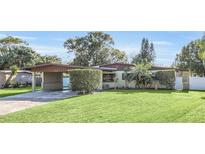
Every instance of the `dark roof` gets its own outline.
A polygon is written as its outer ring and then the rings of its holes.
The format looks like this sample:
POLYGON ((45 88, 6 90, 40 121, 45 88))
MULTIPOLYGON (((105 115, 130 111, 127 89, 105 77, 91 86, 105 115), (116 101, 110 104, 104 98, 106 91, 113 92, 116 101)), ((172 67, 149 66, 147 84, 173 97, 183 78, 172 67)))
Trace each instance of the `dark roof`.
POLYGON ((27 70, 29 70, 33 72, 66 72, 72 69, 75 69, 88 68, 88 67, 74 65, 66 64, 60 64, 48 63, 50 64, 45 64, 37 65, 30 67, 24 68, 27 70))
MULTIPOLYGON (((44 66, 60 66, 60 67, 67 67, 70 68, 70 67, 76 67, 76 68, 78 67, 78 68, 85 68, 84 66, 72 65, 71 64, 55 64, 55 63, 47 63, 47 64, 34 65, 35 66, 27 67, 23 69, 27 69, 28 70, 32 68, 36 68, 36 67, 44 67, 44 66)), ((87 67, 86 68, 87 68, 87 67)))
POLYGON ((101 68, 115 68, 117 70, 123 70, 128 67, 133 67, 134 65, 133 64, 123 63, 114 63, 110 64, 107 64, 98 66, 101 68))
POLYGON ((157 66, 154 65, 152 66, 151 66, 150 70, 167 70, 169 69, 172 70, 176 68, 171 67, 157 66))
POLYGON ((93 67, 104 71, 116 71, 117 69, 118 68, 105 67, 97 67, 99 68, 95 67, 93 67))
MULTIPOLYGON (((127 67, 134 67, 135 65, 134 64, 122 63, 113 63, 111 64, 100 65, 99 67, 103 68, 101 67, 106 68, 106 67, 109 68, 116 68, 118 70, 123 70, 127 67)), ((157 66, 153 65, 150 69, 151 70, 166 70, 171 69, 169 70, 175 69, 171 67, 157 66)))
POLYGON ((100 65, 100 67, 106 67, 118 65, 129 66, 134 66, 134 64, 131 64, 121 62, 109 64, 100 65))

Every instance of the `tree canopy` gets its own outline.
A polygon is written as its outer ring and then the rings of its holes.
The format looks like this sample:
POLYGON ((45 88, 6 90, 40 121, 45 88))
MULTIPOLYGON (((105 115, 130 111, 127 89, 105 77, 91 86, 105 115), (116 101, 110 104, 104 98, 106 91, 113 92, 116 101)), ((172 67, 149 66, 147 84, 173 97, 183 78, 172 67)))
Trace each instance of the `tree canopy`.
POLYGON ((27 67, 25 66, 30 66, 41 63, 45 63, 56 62, 60 63, 61 61, 58 57, 54 56, 42 56, 28 46, 29 44, 25 41, 19 38, 18 38, 10 36, 0 39, 0 69, 8 69, 12 66, 15 65, 20 68, 27 67))
POLYGON ((132 63, 137 64, 150 64, 154 63, 155 57, 155 51, 153 43, 150 43, 148 39, 144 38, 142 39, 141 48, 139 54, 138 54, 132 59, 132 63))
POLYGON ((57 56, 53 55, 55 56, 46 55, 44 56, 40 56, 38 62, 37 60, 37 64, 41 64, 52 63, 61 63, 61 59, 57 56))
POLYGON ((204 49, 199 45, 205 40, 201 39, 196 40, 192 41, 182 48, 180 53, 176 55, 175 62, 175 66, 181 69, 186 69, 190 71, 192 73, 196 73, 196 74, 201 76, 205 74, 205 68, 203 64, 203 53, 204 49))
POLYGON ((74 57, 73 63, 77 65, 88 66, 92 66, 105 64, 115 62, 123 62, 127 61, 127 57, 124 51, 122 51, 118 49, 115 49, 111 46, 115 43, 114 42, 111 36, 108 34, 101 32, 89 32, 86 36, 69 39, 64 42, 64 47, 67 49, 68 53, 74 53, 75 55, 75 59, 74 57))

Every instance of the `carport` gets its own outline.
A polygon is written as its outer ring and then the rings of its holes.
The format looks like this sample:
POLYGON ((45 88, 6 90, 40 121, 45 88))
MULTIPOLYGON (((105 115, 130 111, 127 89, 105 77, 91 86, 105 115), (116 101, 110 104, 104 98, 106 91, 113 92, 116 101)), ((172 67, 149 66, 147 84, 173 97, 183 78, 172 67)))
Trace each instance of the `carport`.
POLYGON ((73 65, 59 64, 41 64, 43 65, 38 65, 31 67, 25 69, 32 71, 32 91, 35 91, 36 87, 36 75, 37 73, 41 73, 42 81, 41 86, 43 90, 63 90, 63 73, 67 73, 70 71, 68 70, 76 69, 85 68, 85 67, 73 65))

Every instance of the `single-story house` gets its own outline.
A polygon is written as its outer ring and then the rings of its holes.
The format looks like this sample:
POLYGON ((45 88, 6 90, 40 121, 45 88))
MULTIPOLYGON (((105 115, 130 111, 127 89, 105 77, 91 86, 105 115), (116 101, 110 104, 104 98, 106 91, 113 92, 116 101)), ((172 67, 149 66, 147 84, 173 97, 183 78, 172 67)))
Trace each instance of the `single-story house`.
MULTIPOLYGON (((35 90, 36 80, 36 75, 37 73, 41 73, 42 81, 41 85, 42 85, 43 90, 62 90, 63 88, 63 73, 69 73, 69 70, 75 69, 79 69, 88 68, 88 67, 64 64, 41 64, 43 65, 38 65, 31 67, 25 69, 28 70, 32 72, 32 87, 33 91, 35 90)), ((102 78, 102 82, 99 87, 98 89, 99 89, 116 88, 114 87, 122 88, 126 87, 125 85, 124 74, 126 69, 134 67, 135 66, 131 64, 121 63, 112 63, 114 64, 109 64, 98 66, 89 67, 89 68, 102 70, 103 74, 102 78), (113 78, 118 78, 117 82, 113 80, 115 79, 113 78)), ((176 75, 180 75, 182 71, 169 67, 156 66, 152 66, 150 70, 153 73, 157 71, 161 71, 174 70, 176 75)), ((130 82, 129 84, 128 82, 128 88, 132 88, 136 87, 134 82, 130 82)))
MULTIPOLYGON (((114 64, 109 64, 97 66, 94 67, 100 69, 103 71, 103 82, 102 86, 104 89, 115 88, 115 87, 120 88, 126 88, 124 87, 131 88, 135 88, 135 83, 134 81, 126 83, 124 76, 126 70, 132 69, 135 65, 131 64, 123 63, 112 63, 114 64), (117 81, 115 81, 115 78, 117 78, 117 81)), ((159 71, 175 71, 175 77, 182 76, 183 73, 181 73, 185 71, 183 70, 181 70, 170 67, 158 66, 154 66, 153 64, 150 69, 150 74, 153 74, 159 71)), ((158 88, 165 88, 165 86, 158 83, 157 83, 158 88)), ((154 81, 153 85, 150 86, 153 88, 155 88, 156 84, 154 81)), ((128 74, 130 73, 128 70, 128 74)))
MULTIPOLYGON (((12 77, 11 82, 14 83, 18 82, 19 83, 26 83, 31 84, 32 82, 32 72, 31 72, 27 70, 19 70, 16 75, 12 77)), ((10 76, 11 74, 11 70, 0 70, 0 88, 4 87, 5 84, 7 80, 10 76)), ((41 79, 39 78, 37 78, 37 83, 38 85, 41 81, 41 79)))

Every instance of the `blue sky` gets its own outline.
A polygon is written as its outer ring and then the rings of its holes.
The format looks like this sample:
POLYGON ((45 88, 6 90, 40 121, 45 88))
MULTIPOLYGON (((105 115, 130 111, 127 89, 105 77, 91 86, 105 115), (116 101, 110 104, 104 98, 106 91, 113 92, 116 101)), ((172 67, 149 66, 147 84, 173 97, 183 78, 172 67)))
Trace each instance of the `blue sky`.
MULTIPOLYGON (((139 52, 142 38, 145 37, 149 39, 150 41, 154 43, 155 50, 156 54, 156 59, 155 63, 158 65, 162 65, 167 66, 171 65, 174 61, 176 54, 180 52, 181 48, 192 40, 196 39, 201 38, 204 32, 194 31, 196 32, 176 32, 170 31, 166 32, 148 31, 143 32, 143 31, 138 32, 136 31, 111 31, 105 32, 112 36, 115 43, 114 47, 123 50, 128 54, 129 60, 133 57, 139 52)), ((7 32, 3 31, 0 34, 0 38, 7 36, 7 35, 19 37, 27 41, 31 47, 37 51, 38 53, 50 55, 56 55, 62 58, 63 62, 66 62, 74 58, 74 54, 68 54, 64 48, 63 49, 63 44, 66 39, 83 36, 88 32, 82 31, 73 32, 65 31, 52 31, 48 32, 44 31, 26 31, 24 32, 20 31, 16 32, 12 31, 7 32)))

